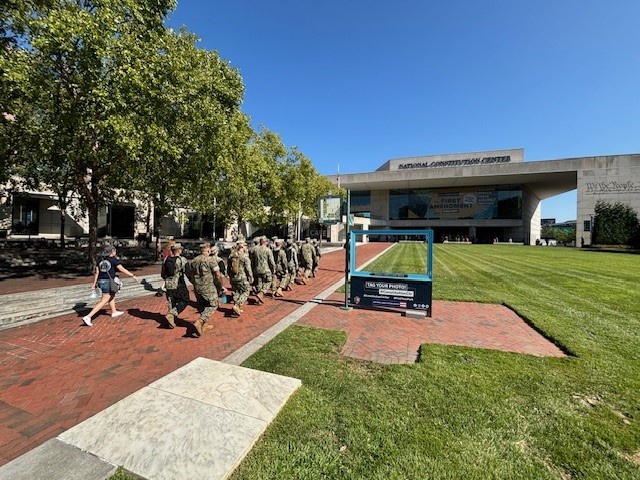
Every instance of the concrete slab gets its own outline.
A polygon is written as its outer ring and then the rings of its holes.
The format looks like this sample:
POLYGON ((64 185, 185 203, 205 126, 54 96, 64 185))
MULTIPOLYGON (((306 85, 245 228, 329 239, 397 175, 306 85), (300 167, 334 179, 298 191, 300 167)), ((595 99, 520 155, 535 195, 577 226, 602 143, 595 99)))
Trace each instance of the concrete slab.
POLYGON ((50 480, 59 479, 70 480, 105 479, 113 475, 118 467, 81 450, 58 439, 54 438, 10 462, 0 468, 0 480, 50 480))
POLYGON ((177 478, 212 480, 226 478, 237 466, 291 395, 302 383, 298 380, 200 358, 192 362, 126 398, 60 435, 59 439, 106 460, 144 478, 152 480, 169 480, 177 478))

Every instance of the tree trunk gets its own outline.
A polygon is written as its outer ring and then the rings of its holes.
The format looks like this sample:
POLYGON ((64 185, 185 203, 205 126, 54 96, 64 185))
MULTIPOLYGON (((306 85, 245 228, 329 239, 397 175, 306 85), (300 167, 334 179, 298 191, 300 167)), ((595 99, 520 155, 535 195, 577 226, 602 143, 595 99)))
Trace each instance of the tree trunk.
POLYGON ((97 251, 97 238, 98 208, 97 204, 92 203, 91 205, 87 205, 89 221, 89 239, 87 265, 90 274, 95 272, 97 251))
POLYGON ((61 248, 65 248, 65 233, 66 213, 66 209, 61 206, 60 217, 60 246, 61 248))

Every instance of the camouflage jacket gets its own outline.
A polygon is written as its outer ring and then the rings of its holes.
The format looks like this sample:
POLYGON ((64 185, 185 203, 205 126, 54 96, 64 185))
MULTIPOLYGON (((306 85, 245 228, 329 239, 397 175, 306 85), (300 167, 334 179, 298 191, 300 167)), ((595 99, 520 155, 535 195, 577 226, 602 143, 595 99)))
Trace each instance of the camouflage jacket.
POLYGON ((260 246, 255 250, 256 260, 256 265, 255 274, 260 275, 270 273, 275 270, 275 264, 272 252, 267 246, 260 246))
POLYGON ((194 284, 194 289, 198 292, 209 292, 217 291, 222 289, 222 284, 220 276, 220 270, 214 257, 201 254, 192 260, 193 268, 195 273, 194 284))
POLYGON ((273 250, 275 265, 275 273, 282 275, 288 271, 288 263, 286 254, 284 248, 278 248, 273 250))

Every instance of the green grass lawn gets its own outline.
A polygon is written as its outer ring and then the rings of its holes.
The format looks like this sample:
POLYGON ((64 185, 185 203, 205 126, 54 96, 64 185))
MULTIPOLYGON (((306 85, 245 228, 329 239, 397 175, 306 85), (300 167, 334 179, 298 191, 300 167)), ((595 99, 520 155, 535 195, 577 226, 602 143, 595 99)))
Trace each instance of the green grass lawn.
MULTIPOLYGON (((297 326, 291 327, 245 362, 245 366, 302 379, 303 386, 297 391, 231 478, 236 479, 274 478, 281 479, 423 479, 551 478, 640 479, 640 305, 639 301, 640 256, 560 248, 498 245, 446 245, 434 246, 434 299, 506 303, 573 355, 566 358, 542 358, 480 349, 424 344, 418 365, 380 365, 342 357, 339 353, 345 334, 297 326)), ((391 271, 413 253, 397 254, 400 244, 367 270, 391 271)))

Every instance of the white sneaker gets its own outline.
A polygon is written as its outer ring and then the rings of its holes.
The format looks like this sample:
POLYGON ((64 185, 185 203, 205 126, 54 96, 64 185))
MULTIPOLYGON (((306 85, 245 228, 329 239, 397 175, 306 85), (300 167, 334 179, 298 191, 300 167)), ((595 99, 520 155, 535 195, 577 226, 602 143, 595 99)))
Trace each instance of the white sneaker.
POLYGON ((88 326, 92 326, 92 324, 91 317, 87 316, 84 316, 82 319, 84 323, 88 326))
POLYGON ((122 315, 125 313, 122 311, 117 311, 112 313, 111 312, 111 317, 117 317, 122 315))

